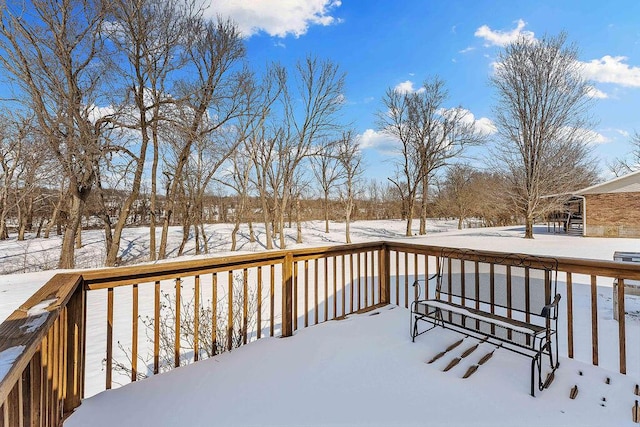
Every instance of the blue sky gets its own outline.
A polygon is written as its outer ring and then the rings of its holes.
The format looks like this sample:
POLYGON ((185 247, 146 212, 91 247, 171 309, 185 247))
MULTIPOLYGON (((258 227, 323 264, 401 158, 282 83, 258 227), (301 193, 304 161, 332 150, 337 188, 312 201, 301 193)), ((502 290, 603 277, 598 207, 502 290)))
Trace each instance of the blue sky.
MULTIPOLYGON (((347 75, 345 95, 344 121, 352 123, 361 138, 368 176, 383 178, 390 173, 388 142, 377 130, 375 114, 381 107, 381 98, 388 87, 417 88, 426 77, 437 75, 444 79, 451 95, 445 107, 462 106, 470 111, 483 127, 490 126, 494 96, 489 81, 493 63, 502 45, 520 34, 536 37, 566 32, 569 40, 577 45, 586 75, 593 81, 595 101, 592 113, 596 123, 593 136, 594 152, 601 163, 602 177, 608 177, 605 162, 630 152, 629 138, 635 129, 640 130, 640 0, 606 2, 601 0, 473 1, 452 0, 432 1, 406 0, 392 1, 370 0, 215 0, 206 13, 228 16, 237 22, 246 37, 249 61, 259 68, 272 59, 288 65, 310 53, 336 62, 347 75)), ((473 162, 482 165, 481 158, 473 162)))

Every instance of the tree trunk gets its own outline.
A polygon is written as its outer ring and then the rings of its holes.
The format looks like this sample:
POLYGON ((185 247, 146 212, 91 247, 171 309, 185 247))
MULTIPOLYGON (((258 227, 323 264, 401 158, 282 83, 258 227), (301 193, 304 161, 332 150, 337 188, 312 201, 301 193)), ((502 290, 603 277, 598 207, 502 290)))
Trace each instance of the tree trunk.
POLYGON ((463 225, 463 218, 461 215, 458 219, 458 227, 457 225, 458 230, 461 230, 463 225))
MULTIPOLYGON (((98 179, 97 182, 98 200, 100 211, 98 215, 103 221, 103 226, 105 234, 105 245, 106 253, 108 254, 112 246, 113 244, 113 238, 111 218, 111 213, 109 210, 105 201, 104 193, 101 182, 101 179, 98 179)), ((116 265, 117 261, 115 259, 112 265, 116 265)), ((109 259, 107 254, 105 261, 106 264, 106 259, 109 259)))
POLYGON ((329 225, 329 208, 328 193, 325 192, 324 199, 324 207, 325 227, 325 233, 329 233, 330 232, 329 225))
POLYGON ((248 222, 249 231, 250 237, 250 242, 252 243, 256 242, 256 239, 252 221, 251 218, 248 222))
POLYGON ((58 264, 58 268, 63 269, 70 269, 75 268, 75 250, 76 236, 79 231, 82 216, 85 204, 85 198, 89 194, 72 194, 71 199, 71 203, 68 216, 67 224, 65 228, 62 243, 60 256, 58 264))
POLYGON ((270 217, 269 209, 267 200, 262 191, 260 193, 264 221, 265 231, 265 240, 266 240, 265 244, 267 250, 273 249, 273 240, 271 230, 271 224, 272 220, 270 217))
MULTIPOLYGON (((105 264, 107 266, 114 266, 116 262, 120 247, 120 240, 128 218, 131 209, 134 203, 138 198, 144 170, 147 149, 149 138, 147 131, 146 111, 143 108, 140 114, 140 121, 142 141, 140 148, 140 154, 137 163, 131 188, 129 194, 125 200, 114 228, 112 243, 109 247, 105 264)), ((137 105, 143 105, 143 101, 139 100, 137 105)), ((142 98, 142 93, 136 96, 142 98)))
POLYGON ((427 204, 428 194, 428 182, 426 178, 423 180, 422 191, 422 196, 420 214, 420 218, 419 235, 426 235, 427 204))
POLYGON ((235 224, 234 222, 234 227, 231 234, 231 246, 230 250, 235 252, 237 245, 237 234, 239 230, 239 222, 236 218, 235 224))
POLYGON ((186 217, 182 220, 184 221, 183 226, 183 235, 181 243, 179 247, 178 253, 177 255, 178 257, 183 255, 184 249, 188 240, 190 227, 190 222, 186 217))
POLYGON ((44 217, 41 217, 37 227, 36 238, 40 238, 45 219, 44 217))
POLYGON ((157 172, 159 160, 158 143, 157 132, 154 128, 152 136, 153 140, 153 158, 151 174, 151 184, 150 207, 151 211, 149 229, 150 241, 150 260, 157 260, 156 241, 156 229, 157 219, 156 215, 157 209, 157 172))
MULTIPOLYGON (((6 225, 7 200, 4 196, 1 204, 2 208, 0 212, 0 240, 5 240, 9 237, 6 225)), ((8 191, 8 188, 4 190, 8 191)))
POLYGON ((81 221, 78 227, 78 231, 76 232, 75 239, 75 249, 79 249, 82 248, 82 228, 81 221))
POLYGON ((301 222, 300 207, 300 202, 299 198, 296 198, 296 212, 297 234, 297 238, 296 243, 300 244, 303 243, 302 230, 301 222))
POLYGON ((18 230, 18 235, 17 240, 20 241, 24 241, 23 215, 24 217, 24 215, 22 207, 20 203, 17 203, 16 206, 18 218, 19 225, 18 230))
POLYGON ((413 201, 411 201, 408 203, 406 215, 407 213, 406 224, 406 234, 404 234, 408 237, 412 236, 412 226, 413 212, 414 208, 413 201))
POLYGON ((279 215, 279 218, 277 222, 279 229, 279 233, 280 249, 286 249, 286 234, 284 230, 285 228, 285 213, 283 209, 279 215))
POLYGON ((50 232, 53 226, 57 224, 61 208, 62 202, 65 197, 66 196, 61 193, 59 196, 58 202, 55 204, 53 212, 49 222, 47 224, 44 234, 44 238, 48 239, 50 235, 50 232))
POLYGON ((170 224, 173 208, 173 191, 170 192, 171 182, 167 182, 167 185, 165 193, 164 210, 164 217, 162 223, 161 238, 157 259, 162 259, 166 258, 167 243, 168 235, 168 229, 170 224))
POLYGON ((18 204, 19 214, 19 225, 18 240, 22 242, 25 238, 26 231, 31 231, 33 224, 32 225, 33 217, 33 206, 34 202, 32 192, 30 194, 26 199, 24 208, 21 207, 19 202, 18 204))
POLYGON ((17 241, 24 241, 25 239, 26 227, 26 223, 20 222, 17 241))
POLYGON ((200 231, 199 225, 194 221, 193 225, 194 231, 194 235, 195 253, 196 255, 200 255, 201 251, 200 246, 200 236, 199 229, 200 231))
POLYGON ((353 242, 351 242, 350 233, 350 228, 351 214, 352 208, 351 203, 349 203, 346 210, 345 221, 345 225, 346 243, 349 244, 353 242))
POLYGON ((203 221, 201 221, 200 224, 200 234, 202 238, 202 242, 203 250, 205 254, 209 254, 208 239, 204 226, 203 221))
POLYGON ((534 238, 533 231, 533 216, 529 215, 528 215, 526 219, 525 228, 525 234, 524 238, 532 239, 534 238))

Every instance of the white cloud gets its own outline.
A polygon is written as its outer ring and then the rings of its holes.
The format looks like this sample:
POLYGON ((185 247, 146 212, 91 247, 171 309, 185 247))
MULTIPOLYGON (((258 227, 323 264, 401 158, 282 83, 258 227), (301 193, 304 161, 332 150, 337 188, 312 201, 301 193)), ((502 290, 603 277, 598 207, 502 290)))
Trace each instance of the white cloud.
POLYGON ((488 25, 484 25, 478 28, 474 34, 475 36, 485 40, 485 46, 491 46, 493 45, 502 47, 517 40, 521 35, 528 39, 533 40, 534 38, 534 33, 530 31, 523 31, 526 24, 522 19, 518 19, 516 28, 510 31, 492 30, 488 25))
POLYGON ((475 50, 475 47, 471 46, 468 47, 459 51, 460 54, 465 54, 474 50, 475 50))
MULTIPOLYGON (((609 143, 613 140, 612 139, 597 131, 591 129, 570 127, 566 126, 557 130, 556 139, 560 141, 575 141, 587 144, 595 145, 609 143)), ((607 132, 607 129, 603 130, 607 132)))
POLYGON ((99 120, 112 115, 115 113, 115 109, 111 106, 100 107, 92 103, 88 108, 88 118, 92 123, 96 123, 99 120))
POLYGON ((493 122, 488 118, 484 117, 475 120, 475 126, 478 131, 485 135, 489 135, 493 134, 497 132, 497 129, 493 122))
POLYGON ((360 149, 373 149, 391 154, 397 154, 398 148, 398 141, 394 138, 382 132, 378 132, 372 129, 366 129, 363 133, 357 136, 360 145, 360 149))
POLYGON ((315 25, 326 26, 341 23, 340 19, 332 16, 332 12, 341 5, 341 0, 306 0, 302 1, 290 0, 204 0, 206 16, 214 17, 218 15, 230 18, 237 23, 240 30, 245 38, 262 31, 272 36, 283 37, 290 35, 297 37, 305 34, 310 26, 315 25))
POLYGON ((460 120, 463 124, 471 125, 472 124, 476 131, 484 135, 490 135, 496 133, 497 129, 493 122, 489 118, 483 117, 476 119, 474 114, 469 110, 462 108, 452 108, 450 109, 441 109, 438 113, 445 117, 457 115, 460 120))
POLYGON ((586 95, 591 98, 601 99, 605 99, 609 97, 606 93, 598 89, 593 86, 587 86, 587 90, 586 95))
POLYGON ((595 59, 588 62, 583 62, 583 72, 586 78, 597 82, 618 84, 623 86, 634 87, 640 87, 640 67, 628 65, 626 62, 628 58, 623 56, 614 56, 607 55, 599 59, 595 59))
POLYGON ((585 139, 588 143, 593 144, 602 144, 607 143, 611 141, 610 138, 609 138, 598 132, 592 130, 589 130, 585 131, 585 139))
POLYGON ((629 138, 631 133, 625 130, 619 129, 615 129, 615 131, 625 138, 629 138))
POLYGON ((410 80, 406 80, 406 81, 400 83, 394 87, 394 90, 399 93, 420 93, 424 91, 425 89, 423 86, 416 90, 414 87, 414 83, 410 80))

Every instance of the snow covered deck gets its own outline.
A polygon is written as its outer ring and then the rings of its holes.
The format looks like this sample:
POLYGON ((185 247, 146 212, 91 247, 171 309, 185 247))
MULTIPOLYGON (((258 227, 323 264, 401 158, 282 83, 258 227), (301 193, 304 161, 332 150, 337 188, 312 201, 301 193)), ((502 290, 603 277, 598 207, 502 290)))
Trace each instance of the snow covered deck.
POLYGON ((535 398, 528 395, 530 360, 500 348, 470 379, 461 378, 466 369, 495 347, 485 342, 449 372, 441 372, 448 362, 476 342, 469 338, 449 354, 431 365, 424 362, 460 338, 459 334, 439 328, 421 336, 412 344, 409 332, 409 310, 390 304, 367 314, 349 315, 345 320, 331 321, 297 331, 291 338, 266 338, 207 360, 116 389, 103 392, 85 400, 65 423, 65 427, 88 426, 210 426, 413 426, 435 425, 512 426, 633 426, 631 408, 636 397, 633 392, 636 378, 563 357, 553 385, 535 398), (577 384, 580 392, 575 400, 569 398, 570 389, 577 384))
MULTIPOLYGON (((617 294, 620 322, 614 320, 612 286, 614 280, 640 280, 640 264, 608 262, 614 250, 637 250, 637 239, 581 239, 568 236, 541 235, 534 241, 516 238, 523 230, 516 228, 443 233, 426 238, 363 242, 352 245, 324 246, 224 256, 54 275, 52 271, 18 277, 6 276, 0 288, 0 317, 9 316, 0 326, 0 427, 18 425, 59 425, 62 419, 69 425, 385 425, 632 425, 630 408, 638 397, 633 387, 640 382, 640 296, 617 294), (461 337, 438 328, 410 343, 408 303, 416 296, 411 285, 416 278, 431 276, 444 246, 457 247, 548 255, 559 258, 558 291, 563 295, 559 319, 560 368, 552 386, 534 399, 527 392, 529 360, 501 349, 468 380, 460 377, 493 348, 485 343, 446 374, 441 369, 475 343, 466 342, 435 364, 424 363, 461 337), (169 337, 158 353, 159 334, 172 333, 171 307, 182 307, 186 320, 189 306, 217 310, 216 317, 204 315, 200 324, 226 331, 231 324, 250 344, 222 355, 113 390, 101 391, 131 382, 131 377, 193 362, 196 349, 201 360, 212 343, 190 341, 191 336, 169 337), (374 316, 348 314, 383 301, 393 304, 374 316), (249 301, 249 314, 256 316, 254 327, 242 319, 249 301), (159 300, 166 295, 171 303, 166 317, 159 300), (292 338, 267 338, 295 330, 292 338), (234 317, 228 309, 232 295, 243 299, 233 302, 234 317), (578 385, 578 398, 570 400, 569 392, 578 385), (149 323, 150 319, 162 319, 162 328, 149 323)), ((231 345, 221 332, 213 341, 227 348, 231 345)), ((379 228, 369 228, 379 238, 379 228)))

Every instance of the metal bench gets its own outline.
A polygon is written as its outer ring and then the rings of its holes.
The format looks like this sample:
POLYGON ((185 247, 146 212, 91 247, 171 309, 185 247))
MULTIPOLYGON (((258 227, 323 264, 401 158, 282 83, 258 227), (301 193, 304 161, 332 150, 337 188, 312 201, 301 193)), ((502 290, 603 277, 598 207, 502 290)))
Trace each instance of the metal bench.
POLYGON ((437 273, 429 279, 416 281, 414 287, 423 283, 428 291, 428 281, 436 279, 435 295, 430 298, 425 293, 425 299, 418 298, 411 304, 411 334, 414 341, 417 336, 439 326, 491 341, 498 340, 502 347, 531 358, 531 395, 535 396, 535 374, 537 370, 538 390, 548 387, 559 364, 557 358, 558 352, 557 327, 559 295, 557 291, 557 259, 517 254, 504 255, 463 249, 443 249, 438 259, 437 273), (544 382, 542 378, 543 357, 548 359, 550 370, 544 382), (431 324, 429 328, 421 330, 423 322, 431 324))

